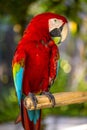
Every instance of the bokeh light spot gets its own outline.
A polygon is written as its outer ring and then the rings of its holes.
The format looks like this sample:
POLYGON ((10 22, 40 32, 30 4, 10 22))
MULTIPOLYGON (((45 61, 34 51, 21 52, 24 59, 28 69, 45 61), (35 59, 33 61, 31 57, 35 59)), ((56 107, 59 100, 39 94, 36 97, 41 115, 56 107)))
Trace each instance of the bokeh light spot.
POLYGON ((19 33, 20 32, 22 28, 20 24, 15 24, 13 28, 14 32, 19 33))
POLYGON ((71 65, 69 64, 67 60, 62 60, 60 64, 61 68, 63 69, 65 73, 70 73, 71 69, 71 65))
POLYGON ((69 23, 69 27, 72 34, 75 34, 77 31, 77 23, 73 21, 70 21, 69 23))

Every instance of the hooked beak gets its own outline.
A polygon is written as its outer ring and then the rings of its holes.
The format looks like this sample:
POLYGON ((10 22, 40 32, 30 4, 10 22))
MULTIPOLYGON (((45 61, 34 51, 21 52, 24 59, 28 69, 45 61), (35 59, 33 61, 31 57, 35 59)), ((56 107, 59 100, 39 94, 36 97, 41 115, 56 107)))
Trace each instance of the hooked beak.
POLYGON ((61 33, 63 29, 63 26, 65 25, 63 25, 58 28, 53 29, 50 33, 51 37, 61 37, 61 33))
POLYGON ((68 27, 66 23, 64 24, 63 24, 58 28, 54 28, 54 29, 50 31, 50 34, 52 38, 56 44, 59 44, 65 40, 68 32, 68 27))

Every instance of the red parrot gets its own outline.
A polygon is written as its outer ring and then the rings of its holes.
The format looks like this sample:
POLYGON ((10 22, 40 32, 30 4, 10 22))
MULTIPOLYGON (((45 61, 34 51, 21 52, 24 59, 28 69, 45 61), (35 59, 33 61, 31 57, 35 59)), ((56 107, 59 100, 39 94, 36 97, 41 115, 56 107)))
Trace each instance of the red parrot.
POLYGON ((49 91, 50 86, 53 84, 56 77, 57 71, 57 62, 59 58, 59 52, 57 44, 58 44, 65 40, 67 33, 67 22, 66 18, 57 14, 51 13, 47 12, 49 13, 46 13, 40 14, 34 17, 29 24, 24 32, 24 34, 17 47, 14 55, 12 63, 13 73, 14 82, 18 99, 19 104, 21 111, 22 123, 25 130, 40 130, 41 114, 41 110, 33 110, 31 111, 26 109, 24 106, 23 102, 25 97, 28 96, 30 97, 33 102, 35 109, 38 101, 35 95, 39 94, 43 94, 47 96, 48 97, 50 101, 52 101, 53 107, 55 104, 55 99, 54 97, 49 91))

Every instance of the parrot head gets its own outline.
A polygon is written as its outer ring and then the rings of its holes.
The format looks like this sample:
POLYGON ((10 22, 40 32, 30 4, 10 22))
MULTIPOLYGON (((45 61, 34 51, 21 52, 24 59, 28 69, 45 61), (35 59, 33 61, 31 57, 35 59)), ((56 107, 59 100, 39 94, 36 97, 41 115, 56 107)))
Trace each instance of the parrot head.
POLYGON ((64 41, 66 38, 68 32, 68 28, 67 21, 65 17, 54 13, 46 12, 47 13, 43 13, 36 16, 32 19, 29 25, 26 30, 26 31, 29 35, 30 38, 34 40, 45 40, 43 41, 47 42, 51 40, 53 40, 55 44, 58 44, 64 41))
POLYGON ((68 28, 66 19, 62 16, 63 17, 57 18, 52 18, 48 20, 49 31, 50 35, 55 43, 55 44, 59 44, 65 40, 68 32, 68 28))

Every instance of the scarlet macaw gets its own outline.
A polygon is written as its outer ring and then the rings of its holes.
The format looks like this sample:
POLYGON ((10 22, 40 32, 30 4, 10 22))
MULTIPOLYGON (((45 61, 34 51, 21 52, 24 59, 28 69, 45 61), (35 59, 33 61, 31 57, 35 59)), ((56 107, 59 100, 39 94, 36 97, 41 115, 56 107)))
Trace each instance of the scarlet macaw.
POLYGON ((18 45, 14 55, 13 62, 12 60, 13 74, 14 82, 18 99, 19 104, 21 111, 22 123, 25 130, 38 130, 40 129, 41 115, 41 110, 31 110, 33 111, 27 110, 24 106, 23 101, 26 96, 28 96, 31 98, 35 108, 37 104, 37 99, 35 95, 40 94, 45 94, 53 104, 54 107, 55 103, 55 100, 53 96, 49 91, 49 88, 53 83, 56 77, 57 67, 57 62, 59 58, 59 52, 57 44, 65 40, 67 33, 67 22, 66 18, 57 14, 51 13, 44 13, 36 16, 32 19, 25 31, 23 36, 18 45))

